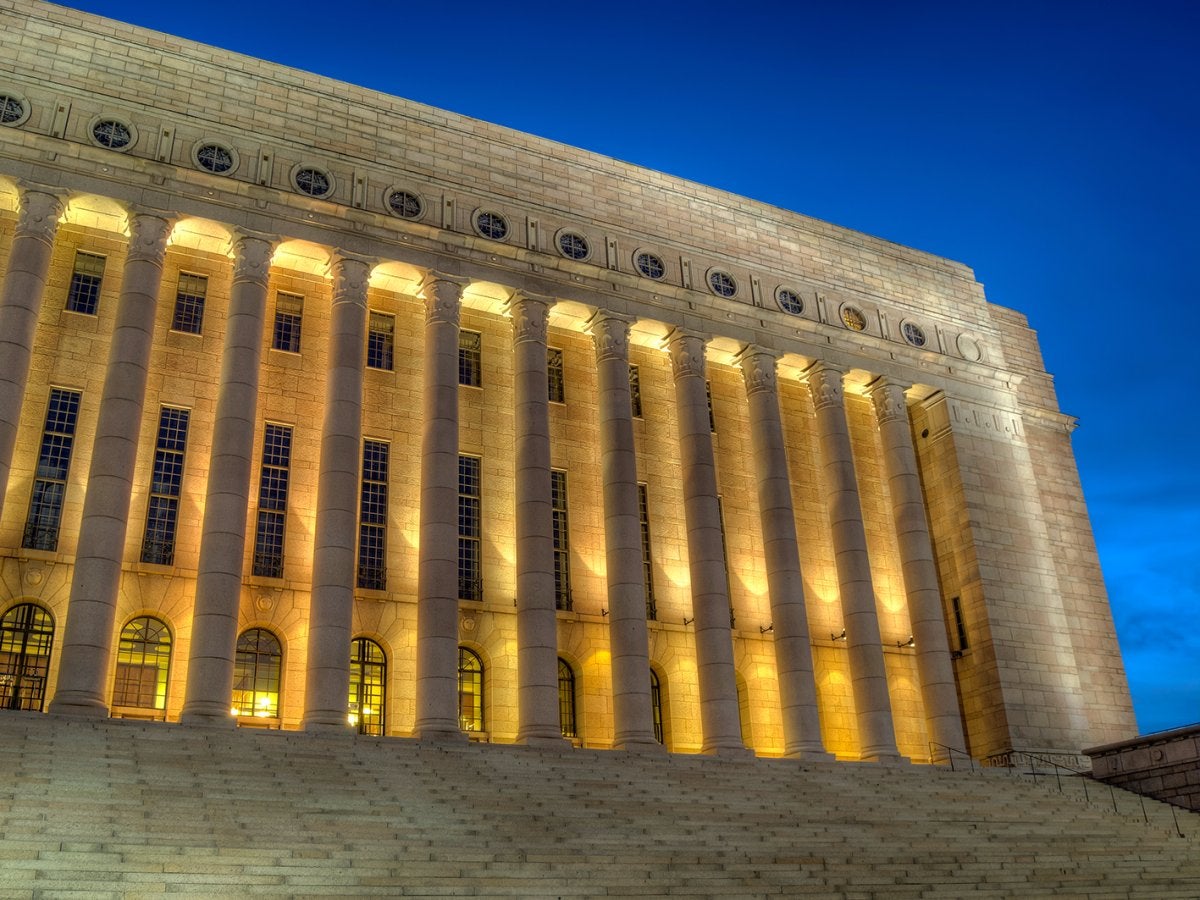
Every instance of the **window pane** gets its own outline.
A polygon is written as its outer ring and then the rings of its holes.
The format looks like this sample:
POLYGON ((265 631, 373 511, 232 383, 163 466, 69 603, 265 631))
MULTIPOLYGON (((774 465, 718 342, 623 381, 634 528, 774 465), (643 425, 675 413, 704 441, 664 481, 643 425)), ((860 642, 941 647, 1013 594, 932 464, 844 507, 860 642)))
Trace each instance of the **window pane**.
POLYGON ((207 277, 188 273, 180 273, 178 283, 172 327, 174 331, 197 334, 201 333, 202 323, 207 287, 207 277))

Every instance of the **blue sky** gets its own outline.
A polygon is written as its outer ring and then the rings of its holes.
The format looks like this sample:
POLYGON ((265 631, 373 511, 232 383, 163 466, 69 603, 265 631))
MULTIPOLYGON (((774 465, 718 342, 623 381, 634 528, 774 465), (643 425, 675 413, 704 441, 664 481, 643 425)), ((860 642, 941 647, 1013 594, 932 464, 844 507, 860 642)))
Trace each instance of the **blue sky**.
POLYGON ((1074 443, 1142 731, 1200 722, 1200 386, 1193 375, 1200 328, 1193 271, 1200 239, 1200 4, 1192 2, 910 3, 587 3, 394 3, 347 0, 322 10, 269 0, 228 9, 136 0, 75 0, 68 5, 323 74, 658 169, 971 264, 993 302, 1022 310, 1038 333, 1064 411, 1081 419, 1074 443))

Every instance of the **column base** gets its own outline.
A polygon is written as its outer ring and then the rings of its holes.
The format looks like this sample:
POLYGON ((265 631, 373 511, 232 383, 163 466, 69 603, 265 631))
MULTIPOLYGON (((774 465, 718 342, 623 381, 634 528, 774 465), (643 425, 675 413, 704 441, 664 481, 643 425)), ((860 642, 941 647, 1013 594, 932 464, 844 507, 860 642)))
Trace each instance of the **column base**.
POLYGON ((565 738, 560 735, 556 736, 536 735, 518 735, 515 742, 518 745, 539 748, 549 748, 562 749, 570 747, 570 742, 565 738))
POLYGON ((751 759, 756 758, 756 754, 752 749, 738 745, 729 745, 725 746, 702 747, 701 754, 722 758, 735 759, 751 759))
POLYGON ((454 744, 465 744, 469 742, 468 734, 459 729, 447 729, 427 727, 423 728, 419 727, 412 732, 412 738, 429 743, 454 744))
POLYGON ((313 718, 302 721, 301 730, 306 733, 329 734, 339 734, 354 735, 354 730, 346 719, 313 718))
POLYGON ((864 752, 860 757, 861 761, 870 762, 882 765, 893 766, 907 766, 911 765, 911 760, 894 751, 889 752, 885 751, 881 752, 870 753, 864 752))
POLYGON ((623 742, 616 742, 612 745, 614 750, 643 755, 664 755, 668 752, 665 747, 654 739, 649 741, 639 740, 631 740, 623 742))
POLYGON ((791 759, 795 759, 801 762, 836 762, 836 757, 833 753, 820 749, 799 748, 785 752, 785 757, 791 759))
POLYGON ((49 714, 83 718, 108 718, 110 713, 108 706, 102 701, 93 697, 67 694, 67 696, 56 696, 50 703, 47 710, 49 714))

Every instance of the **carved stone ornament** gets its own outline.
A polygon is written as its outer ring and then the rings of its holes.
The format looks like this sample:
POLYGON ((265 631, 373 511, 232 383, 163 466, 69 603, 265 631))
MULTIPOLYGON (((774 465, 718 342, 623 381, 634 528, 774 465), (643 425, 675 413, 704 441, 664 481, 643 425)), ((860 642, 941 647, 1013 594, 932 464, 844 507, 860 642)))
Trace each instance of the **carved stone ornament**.
POLYGON ((882 424, 889 423, 897 420, 907 422, 907 404, 904 389, 902 385, 880 378, 869 387, 869 392, 875 407, 878 422, 882 424))
POLYGON ((352 302, 365 305, 371 265, 367 260, 335 252, 332 266, 333 282, 333 302, 352 302))
POLYGON ((588 329, 592 335, 595 344, 598 362, 613 360, 628 362, 629 323, 623 318, 600 312, 589 323, 588 329))
POLYGON ((28 190, 22 193, 20 213, 16 231, 16 237, 29 237, 37 239, 49 245, 53 243, 59 220, 63 213, 64 207, 59 197, 45 192, 28 190))
POLYGON ((741 354, 740 365, 748 396, 765 391, 774 393, 777 389, 776 359, 773 353, 755 348, 749 348, 741 354))
POLYGON ((668 347, 672 362, 675 379, 691 376, 705 378, 705 342, 702 337, 684 332, 677 329, 668 337, 668 347))
POLYGON ((512 319, 515 343, 534 341, 545 344, 547 337, 549 301, 521 294, 516 294, 509 303, 509 308, 512 319))
POLYGON ((426 312, 426 324, 443 323, 458 326, 460 319, 462 285, 456 282, 435 277, 431 277, 422 284, 421 293, 425 300, 426 312))
POLYGON ((820 363, 817 363, 804 372, 809 382, 815 408, 819 410, 827 407, 844 405, 843 388, 843 372, 820 363))
POLYGON ((128 250, 127 259, 147 262, 161 266, 165 255, 167 242, 172 232, 172 222, 155 214, 136 214, 130 224, 131 234, 128 250))
POLYGON ((266 287, 275 246, 272 241, 257 237, 242 235, 236 239, 234 247, 234 282, 253 282, 266 287))

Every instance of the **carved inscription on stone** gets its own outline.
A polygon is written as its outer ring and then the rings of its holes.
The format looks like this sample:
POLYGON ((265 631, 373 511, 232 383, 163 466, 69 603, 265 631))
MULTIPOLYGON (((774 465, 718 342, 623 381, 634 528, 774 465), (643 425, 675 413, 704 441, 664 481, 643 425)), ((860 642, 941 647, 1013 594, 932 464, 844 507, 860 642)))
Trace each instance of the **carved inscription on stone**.
POLYGON ((967 433, 1024 443, 1025 437, 1022 424, 1019 415, 1009 411, 1001 410, 954 398, 948 398, 949 417, 953 431, 957 433, 967 433))

